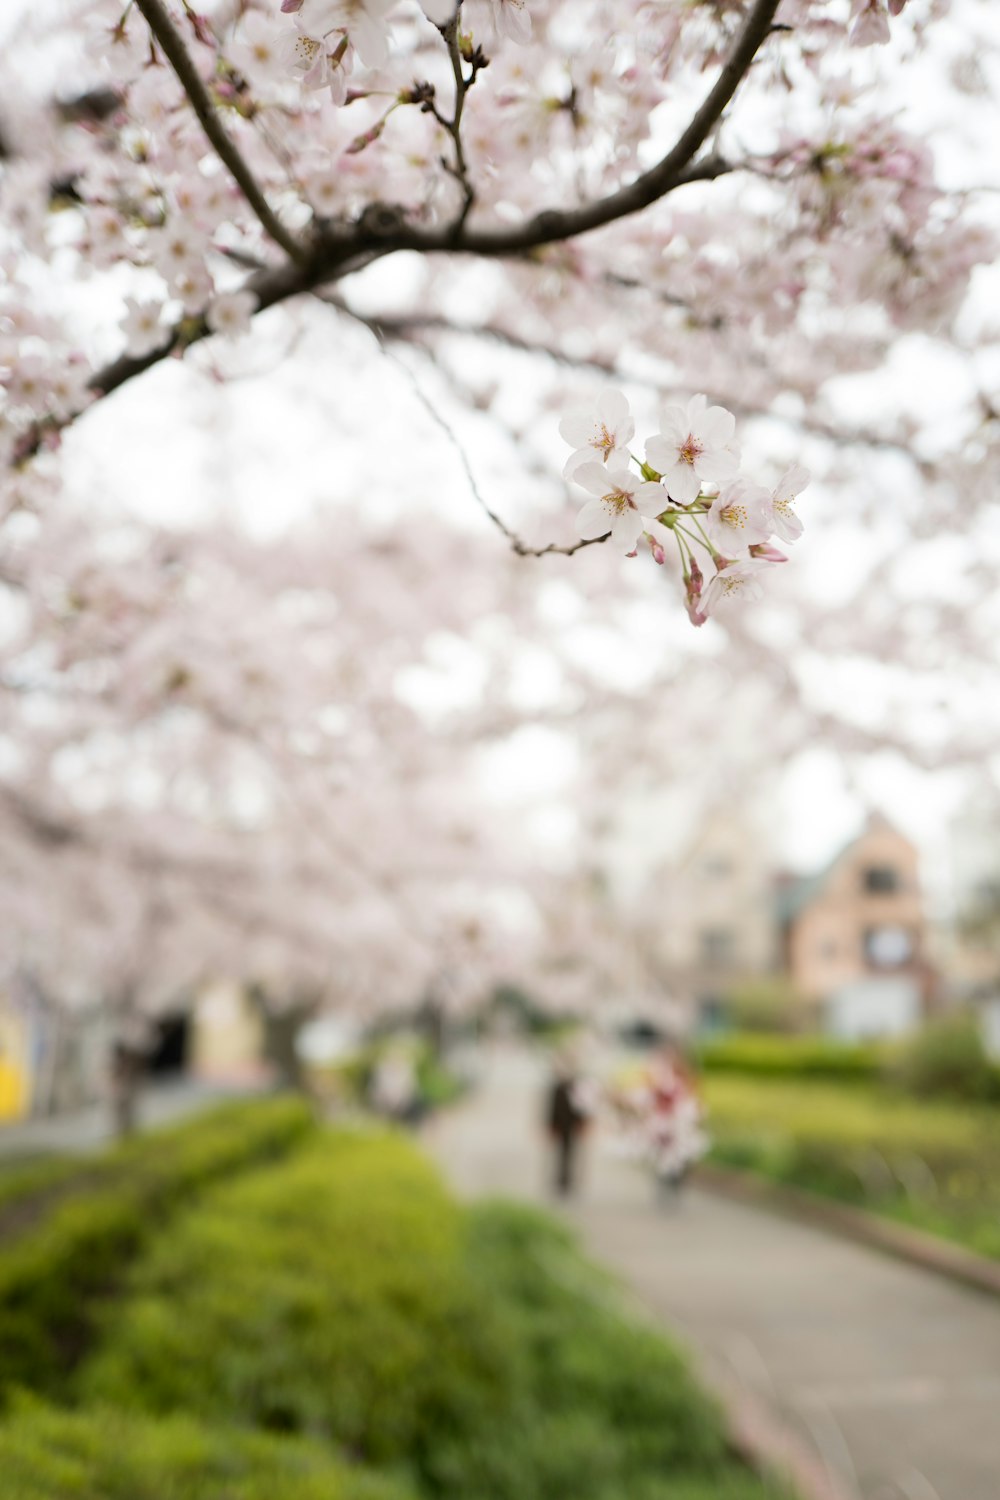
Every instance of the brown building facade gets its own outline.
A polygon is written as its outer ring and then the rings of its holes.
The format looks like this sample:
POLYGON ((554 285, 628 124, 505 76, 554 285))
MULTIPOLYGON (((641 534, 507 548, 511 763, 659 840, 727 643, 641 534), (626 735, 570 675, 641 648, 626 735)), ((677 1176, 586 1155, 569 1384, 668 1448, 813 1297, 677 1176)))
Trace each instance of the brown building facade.
POLYGON ((851 986, 888 980, 911 982, 923 1008, 928 996, 930 970, 927 957, 927 926, 919 878, 918 855, 913 845, 883 817, 872 816, 862 834, 842 851, 820 875, 788 884, 781 892, 779 905, 785 966, 795 988, 807 999, 819 1003, 851 986))

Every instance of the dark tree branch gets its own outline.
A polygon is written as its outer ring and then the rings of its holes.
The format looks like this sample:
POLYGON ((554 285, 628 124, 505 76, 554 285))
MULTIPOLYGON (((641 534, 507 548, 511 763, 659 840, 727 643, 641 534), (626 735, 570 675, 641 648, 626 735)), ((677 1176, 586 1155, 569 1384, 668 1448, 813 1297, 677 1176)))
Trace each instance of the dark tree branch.
POLYGON ((234 179, 268 236, 294 260, 301 261, 307 254, 306 250, 284 227, 271 208, 239 149, 224 129, 207 91, 164 5, 161 0, 136 0, 137 5, 176 75, 194 111, 215 151, 234 179))
MULTIPOLYGON (((246 284, 258 297, 258 311, 332 282, 374 259, 404 249, 425 253, 446 252, 493 258, 523 255, 549 244, 565 241, 638 212, 687 183, 712 180, 737 168, 714 153, 695 161, 768 35, 780 0, 755 0, 716 81, 677 142, 655 166, 624 187, 592 203, 570 209, 544 212, 526 223, 507 229, 468 230, 462 217, 455 223, 430 230, 406 223, 402 211, 390 205, 370 204, 354 225, 327 224, 309 247, 298 244, 277 220, 239 152, 222 127, 206 91, 161 0, 136 0, 174 70, 209 138, 268 233, 293 258, 289 264, 256 272, 246 284)), ((157 349, 142 357, 123 356, 93 375, 90 390, 104 397, 169 356, 204 338, 210 332, 203 317, 179 322, 157 349)), ((17 448, 17 461, 31 457, 49 437, 70 424, 80 412, 61 420, 45 419, 28 429, 17 448)))
POLYGON ((572 238, 641 211, 680 186, 695 181, 711 180, 732 170, 729 163, 713 152, 696 162, 697 153, 707 141, 770 32, 780 0, 755 0, 715 83, 671 150, 654 166, 631 183, 598 200, 572 209, 543 212, 527 223, 507 229, 468 231, 456 239, 450 229, 430 235, 414 230, 398 248, 424 249, 456 249, 486 257, 513 255, 572 238))

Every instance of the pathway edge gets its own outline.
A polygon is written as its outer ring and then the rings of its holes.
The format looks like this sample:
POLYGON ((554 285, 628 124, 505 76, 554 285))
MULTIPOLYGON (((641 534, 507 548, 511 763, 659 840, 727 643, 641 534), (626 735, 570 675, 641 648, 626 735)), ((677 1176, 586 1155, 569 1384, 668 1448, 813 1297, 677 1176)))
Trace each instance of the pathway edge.
POLYGON ((694 1180, 697 1185, 718 1194, 772 1210, 834 1232, 991 1295, 1000 1297, 1000 1263, 937 1237, 784 1184, 775 1183, 751 1173, 710 1163, 699 1163, 694 1180))

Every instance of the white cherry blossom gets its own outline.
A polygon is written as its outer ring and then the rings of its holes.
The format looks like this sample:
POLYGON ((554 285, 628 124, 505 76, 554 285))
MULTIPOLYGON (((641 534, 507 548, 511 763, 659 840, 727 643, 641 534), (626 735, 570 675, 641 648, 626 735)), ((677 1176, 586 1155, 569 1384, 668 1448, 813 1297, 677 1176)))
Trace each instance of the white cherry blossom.
POLYGON ((620 463, 627 462, 629 443, 634 435, 635 428, 626 397, 619 389, 607 388, 598 397, 595 408, 587 407, 568 413, 561 421, 559 427, 560 435, 574 450, 563 469, 563 475, 569 479, 582 464, 592 461, 595 455, 608 464, 613 458, 620 463))
POLYGON ((127 312, 120 325, 126 340, 126 351, 129 355, 140 358, 151 352, 165 341, 166 330, 161 322, 163 303, 157 300, 142 300, 132 297, 125 297, 127 312))
POLYGON ((803 528, 802 522, 792 509, 792 500, 807 486, 810 477, 809 471, 801 465, 794 465, 782 476, 772 494, 773 516, 773 531, 786 542, 794 541, 802 534, 803 528))
POLYGON ((726 610, 743 602, 755 602, 764 596, 759 575, 774 565, 765 559, 750 558, 731 562, 718 571, 701 593, 698 607, 703 616, 726 610))
POLYGON ((202 276, 205 269, 205 257, 209 247, 209 237, 189 224, 179 219, 150 232, 148 245, 151 262, 172 288, 187 278, 202 276))
POLYGON ((280 81, 285 75, 287 68, 285 44, 285 28, 279 25, 273 15, 250 9, 243 14, 229 48, 230 60, 257 85, 280 81))
POLYGON ((646 461, 660 473, 671 498, 686 505, 697 498, 703 482, 720 483, 736 477, 739 460, 739 448, 733 444, 735 421, 733 414, 721 406, 709 406, 705 395, 695 395, 685 407, 668 406, 662 414, 660 433, 649 440, 646 446, 646 461))
POLYGON ((885 8, 885 0, 853 0, 851 13, 852 19, 850 38, 853 44, 860 47, 887 44, 890 40, 890 31, 888 15, 885 8))
POLYGON ((377 68, 384 66, 388 58, 389 47, 386 17, 396 4, 396 0, 302 0, 302 4, 296 15, 296 22, 302 33, 311 38, 326 37, 331 31, 340 32, 347 36, 366 67, 377 68))
POLYGON ((209 327, 214 333, 231 337, 240 336, 250 331, 252 314, 257 309, 258 301, 256 294, 248 290, 239 290, 219 294, 212 299, 206 315, 206 321, 209 327))
POLYGON ((532 27, 531 18, 526 0, 488 0, 493 28, 498 38, 505 38, 517 44, 526 45, 531 41, 532 27))
POLYGON ((622 467, 606 466, 595 461, 580 466, 573 475, 574 481, 595 497, 585 503, 577 518, 578 535, 585 540, 592 540, 610 533, 614 543, 630 553, 648 527, 648 518, 654 518, 665 508, 665 492, 660 485, 641 480, 622 467))
POLYGON ((720 491, 702 520, 706 534, 720 552, 728 558, 745 557, 751 544, 766 542, 774 530, 771 495, 765 488, 739 476, 720 491))

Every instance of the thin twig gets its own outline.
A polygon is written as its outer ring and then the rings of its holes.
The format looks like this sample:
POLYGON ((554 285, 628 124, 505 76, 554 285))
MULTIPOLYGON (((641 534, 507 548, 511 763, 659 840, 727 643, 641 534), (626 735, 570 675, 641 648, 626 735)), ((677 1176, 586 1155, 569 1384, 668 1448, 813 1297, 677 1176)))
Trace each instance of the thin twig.
POLYGON ((523 557, 539 557, 552 554, 570 556, 584 547, 606 541, 610 534, 565 545, 552 543, 536 548, 529 545, 511 529, 490 505, 481 491, 466 450, 453 429, 422 388, 413 370, 389 348, 378 322, 353 311, 340 299, 319 294, 319 299, 339 312, 362 324, 374 337, 382 354, 401 370, 417 399, 448 441, 460 462, 472 495, 487 517, 506 539, 515 553, 523 557))

